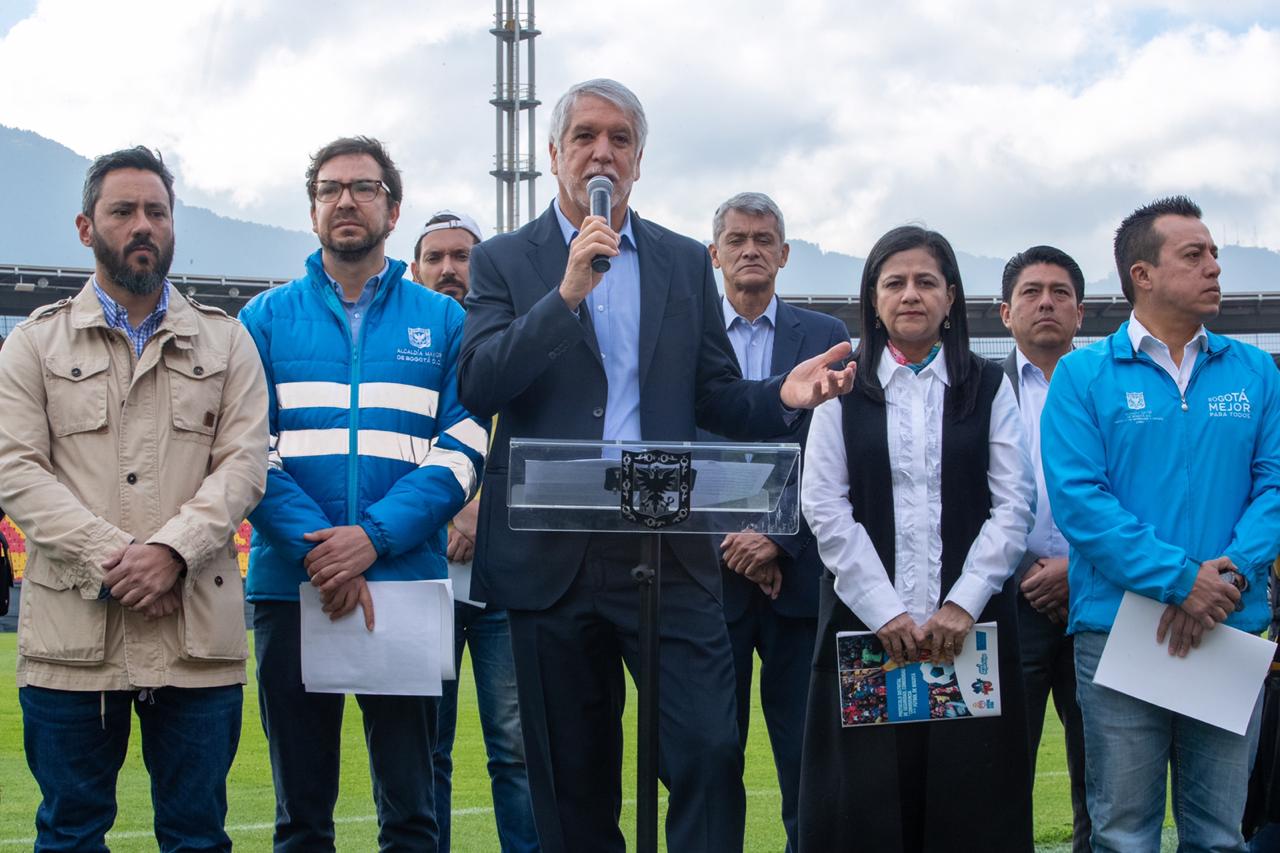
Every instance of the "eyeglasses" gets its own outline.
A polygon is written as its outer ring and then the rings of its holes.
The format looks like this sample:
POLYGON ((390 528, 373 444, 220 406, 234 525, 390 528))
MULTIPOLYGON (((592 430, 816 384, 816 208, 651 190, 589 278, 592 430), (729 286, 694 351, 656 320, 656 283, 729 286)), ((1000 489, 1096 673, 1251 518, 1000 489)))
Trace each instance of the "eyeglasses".
POLYGON ((338 202, 344 190, 349 190, 353 200, 360 203, 371 202, 376 199, 380 191, 390 191, 382 181, 364 179, 348 182, 335 181, 329 180, 317 181, 314 186, 314 197, 317 202, 328 204, 338 202))

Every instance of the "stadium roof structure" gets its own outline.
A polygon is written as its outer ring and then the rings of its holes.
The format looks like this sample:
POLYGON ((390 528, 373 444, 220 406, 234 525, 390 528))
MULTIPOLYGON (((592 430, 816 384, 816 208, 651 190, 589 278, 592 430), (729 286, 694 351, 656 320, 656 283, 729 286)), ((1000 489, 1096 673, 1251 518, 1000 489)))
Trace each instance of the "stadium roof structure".
MULTIPOLYGON (((1225 334, 1249 334, 1280 333, 1280 291, 1249 293, 1224 293, 1219 317, 1210 324, 1213 331, 1225 334)), ((1085 314, 1080 336, 1099 337, 1112 333, 1130 315, 1131 306, 1119 293, 1085 297, 1085 314)), ((975 337, 1005 337, 1009 335, 1000 318, 1000 300, 999 296, 965 295, 970 336, 975 337)), ((852 334, 858 336, 860 324, 860 300, 856 297, 786 295, 785 300, 791 304, 836 316, 844 321, 852 334)))
MULTIPOLYGON (((38 307, 73 295, 79 291, 92 273, 92 269, 0 263, 0 316, 25 316, 38 307)), ((1214 331, 1225 334, 1262 336, 1267 340, 1280 341, 1280 296, 1279 292, 1224 293, 1220 316, 1210 324, 1214 331)), ((205 304, 218 307, 233 315, 252 297, 263 290, 286 283, 286 279, 248 276, 173 274, 169 278, 179 290, 205 304)), ((1086 337, 1100 337, 1111 333, 1129 316, 1130 307, 1121 295, 1086 296, 1084 322, 1080 335, 1086 337)), ((855 338, 860 334, 860 305, 857 297, 824 295, 786 295, 787 302, 841 318, 855 338)), ((966 298, 971 337, 1003 338, 1009 336, 999 317, 999 296, 971 296, 966 298)), ((1263 347, 1273 351, 1280 350, 1278 345, 1263 347)))
MULTIPOLYGON (((0 316, 24 316, 41 306, 76 295, 93 273, 91 268, 59 267, 0 263, 0 316)), ((271 287, 286 283, 288 279, 239 276, 171 274, 169 279, 179 290, 204 304, 215 306, 234 316, 243 305, 256 294, 271 287)))

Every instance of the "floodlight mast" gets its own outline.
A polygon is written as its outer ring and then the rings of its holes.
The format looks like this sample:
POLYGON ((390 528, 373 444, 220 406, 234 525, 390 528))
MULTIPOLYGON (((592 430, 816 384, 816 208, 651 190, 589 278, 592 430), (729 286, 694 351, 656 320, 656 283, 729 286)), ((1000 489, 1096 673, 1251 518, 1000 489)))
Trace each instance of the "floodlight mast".
POLYGON ((495 177, 496 207, 495 234, 511 231, 520 226, 521 194, 527 202, 527 219, 532 220, 536 214, 535 182, 541 173, 536 170, 535 145, 535 110, 540 104, 535 92, 535 39, 541 32, 534 26, 534 0, 495 0, 494 26, 490 31, 496 39, 494 97, 489 101, 495 108, 495 168, 489 173, 495 177), (527 144, 522 154, 520 137, 527 134, 527 144))

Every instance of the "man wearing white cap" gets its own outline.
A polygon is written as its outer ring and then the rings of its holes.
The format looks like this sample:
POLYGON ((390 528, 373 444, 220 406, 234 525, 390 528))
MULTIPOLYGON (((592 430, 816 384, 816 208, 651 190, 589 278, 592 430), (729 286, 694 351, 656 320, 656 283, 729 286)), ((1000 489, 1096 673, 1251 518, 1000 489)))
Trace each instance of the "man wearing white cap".
MULTIPOLYGON (((477 501, 470 501, 455 517, 448 531, 447 554, 455 596, 455 663, 460 666, 463 649, 469 642, 479 712, 488 759, 496 824, 503 851, 535 851, 539 849, 530 800, 518 706, 515 675, 506 610, 485 608, 486 593, 471 584, 471 563, 477 532, 477 501)), ((444 209, 429 218, 415 245, 410 273, 417 282, 463 303, 468 290, 471 249, 484 239, 479 226, 471 216, 444 209)), ((452 758, 457 712, 457 681, 446 681, 439 707, 437 744, 433 754, 436 813, 442 853, 450 849, 450 826, 452 758)))
POLYGON ((469 277, 469 260, 472 247, 484 239, 479 226, 470 215, 442 209, 428 220, 415 245, 411 273, 415 281, 455 299, 461 304, 467 294, 469 277))

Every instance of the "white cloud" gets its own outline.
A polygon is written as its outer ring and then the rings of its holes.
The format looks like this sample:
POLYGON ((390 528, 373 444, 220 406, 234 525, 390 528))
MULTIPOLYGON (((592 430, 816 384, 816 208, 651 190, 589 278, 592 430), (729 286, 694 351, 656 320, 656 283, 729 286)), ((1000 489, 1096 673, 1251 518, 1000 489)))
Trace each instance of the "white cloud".
MULTIPOLYGON (((1188 3, 916 2, 871 6, 835 2, 647 2, 620 16, 616 6, 565 0, 538 9, 538 160, 546 172, 545 137, 551 102, 572 81, 613 75, 633 87, 645 103, 653 129, 634 203, 643 213, 694 236, 706 236, 715 205, 743 188, 770 192, 787 213, 790 234, 859 255, 885 230, 906 220, 924 220, 969 252, 1003 256, 1036 242, 1055 242, 1078 256, 1091 279, 1110 270, 1108 234, 1124 213, 1155 195, 1184 190, 1202 199, 1209 223, 1226 222, 1244 239, 1280 249, 1280 21, 1272 4, 1255 0, 1204 7, 1188 3)), ((177 164, 183 198, 227 214, 299 228, 309 225, 300 181, 309 152, 333 136, 361 132, 385 138, 406 175, 406 205, 394 251, 406 254, 421 220, 441 206, 467 208, 491 228, 494 50, 488 5, 399 0, 325 9, 297 0, 94 3, 87 0, 41 0, 34 14, 0 39, 0 123, 29 128, 89 155, 139 141, 161 147, 177 164)), ((543 205, 555 190, 548 174, 537 189, 543 205)))

